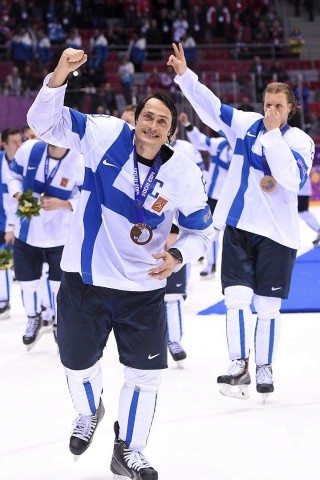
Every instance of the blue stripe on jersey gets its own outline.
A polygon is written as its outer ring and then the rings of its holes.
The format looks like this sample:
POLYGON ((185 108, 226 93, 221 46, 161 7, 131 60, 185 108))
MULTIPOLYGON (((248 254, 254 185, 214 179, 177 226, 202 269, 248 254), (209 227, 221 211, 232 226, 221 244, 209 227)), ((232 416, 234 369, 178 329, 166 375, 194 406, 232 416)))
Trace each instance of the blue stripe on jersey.
POLYGON ((7 184, 3 182, 2 178, 2 174, 3 162, 6 162, 5 156, 5 152, 3 151, 1 152, 0 153, 0 231, 4 232, 5 230, 6 224, 6 220, 7 216, 4 208, 3 195, 3 194, 8 193, 8 189, 7 184))
MULTIPOLYGON (((46 195, 50 197, 53 197, 58 198, 64 200, 68 200, 72 194, 72 190, 68 190, 53 186, 54 185, 47 185, 46 188, 46 195)), ((41 182, 37 180, 34 181, 34 186, 33 191, 40 194, 44 192, 45 186, 44 182, 41 182)))
POLYGON ((36 173, 44 152, 47 147, 47 143, 41 141, 36 143, 32 148, 29 156, 27 168, 25 175, 23 179, 23 192, 27 191, 30 188, 33 192, 34 188, 34 182, 36 173))
POLYGON ((274 346, 275 325, 275 321, 273 318, 270 322, 269 342, 268 361, 269 365, 270 364, 272 363, 274 346))
POLYGON ((192 230, 205 230, 208 226, 212 224, 212 218, 210 209, 207 204, 202 210, 199 210, 187 216, 183 215, 179 210, 178 220, 179 226, 192 230))
POLYGON ((307 179, 308 175, 308 168, 306 163, 304 160, 304 159, 298 152, 291 150, 291 151, 295 158, 299 169, 301 183, 300 181, 300 189, 303 187, 307 179))
POLYGON ((127 443, 129 447, 132 440, 132 439, 136 415, 138 403, 140 392, 140 388, 136 386, 132 397, 129 413, 128 423, 127 426, 126 443, 127 443))
POLYGON ((11 162, 10 163, 10 170, 20 175, 23 175, 23 167, 17 163, 15 159, 11 162))
POLYGON ((24 217, 20 218, 20 223, 19 240, 26 242, 28 235, 30 225, 30 221, 28 220, 24 217))
POLYGON ((239 326, 240 342, 241 354, 241 358, 245 358, 246 356, 245 334, 245 332, 244 317, 243 310, 239 310, 239 326))
POLYGON ((86 129, 87 115, 75 110, 71 108, 69 108, 72 124, 72 132, 76 133, 80 136, 80 141, 83 137, 86 129))
POLYGON ((91 384, 89 381, 87 381, 83 383, 83 385, 85 389, 86 394, 90 409, 93 415, 96 411, 96 408, 94 400, 94 396, 91 384))
POLYGON ((206 136, 205 138, 205 142, 208 147, 210 147, 210 143, 211 141, 210 137, 206 136))
POLYGON ((244 143, 242 139, 237 139, 236 145, 234 150, 235 154, 244 155, 244 161, 242 169, 241 176, 240 186, 238 191, 234 198, 232 205, 230 209, 226 220, 226 224, 232 226, 236 226, 241 215, 244 205, 244 195, 246 191, 248 186, 249 168, 249 164, 245 157, 244 147, 244 143))
POLYGON ((221 107, 221 111, 220 116, 223 122, 230 127, 231 127, 233 112, 234 108, 228 105, 222 104, 221 107))

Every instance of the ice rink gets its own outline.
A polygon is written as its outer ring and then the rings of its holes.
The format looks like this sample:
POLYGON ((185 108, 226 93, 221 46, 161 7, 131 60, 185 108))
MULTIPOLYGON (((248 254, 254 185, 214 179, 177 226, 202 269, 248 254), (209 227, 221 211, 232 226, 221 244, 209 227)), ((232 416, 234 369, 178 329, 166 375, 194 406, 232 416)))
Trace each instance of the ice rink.
MULTIPOLYGON (((250 399, 246 400, 231 399, 221 396, 217 388, 216 377, 226 372, 229 363, 225 335, 225 317, 217 315, 200 316, 196 313, 222 299, 220 288, 219 271, 214 279, 200 280, 199 273, 203 266, 197 263, 192 266, 189 294, 184 306, 185 314, 183 343, 188 355, 181 371, 169 358, 169 368, 163 373, 163 382, 159 391, 156 415, 145 454, 150 463, 159 471, 159 480, 312 480, 320 478, 320 313, 305 314, 284 314, 279 352, 274 363, 275 391, 264 405, 255 389, 253 357, 250 369, 253 380, 250 399)), ((0 364, 1 376, 0 399, 1 423, 0 458, 0 480, 109 480, 113 478, 109 468, 113 445, 113 424, 117 417, 117 404, 119 391, 122 385, 122 367, 119 363, 113 337, 109 342, 102 360, 104 379, 103 401, 106 408, 106 414, 88 451, 76 463, 68 448, 72 422, 77 415, 72 404, 52 334, 45 334, 30 352, 26 351, 21 338, 24 332, 26 320, 21 301, 19 286, 14 283, 11 304, 11 319, 0 321, 0 364)), ((311 248, 316 234, 302 223, 302 253, 311 248)), ((312 208, 320 220, 320 206, 312 208)))

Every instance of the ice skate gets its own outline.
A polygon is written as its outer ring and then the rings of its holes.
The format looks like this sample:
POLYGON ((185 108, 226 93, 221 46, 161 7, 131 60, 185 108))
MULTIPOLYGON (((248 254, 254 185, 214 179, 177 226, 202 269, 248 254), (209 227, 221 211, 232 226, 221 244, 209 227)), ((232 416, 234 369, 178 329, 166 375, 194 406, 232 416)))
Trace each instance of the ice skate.
POLYGON ((183 362, 187 356, 187 355, 180 343, 180 342, 169 341, 168 344, 169 351, 173 359, 177 364, 179 368, 183 368, 183 362))
POLYGON ((89 415, 87 416, 83 415, 79 415, 76 419, 73 424, 75 428, 74 429, 70 438, 69 448, 71 452, 75 455, 75 461, 82 454, 87 450, 91 443, 95 432, 99 424, 103 418, 105 413, 105 409, 101 399, 95 414, 89 415))
POLYGON ((136 451, 130 449, 125 441, 119 439, 119 425, 116 421, 114 425, 115 437, 114 448, 110 466, 111 471, 114 475, 113 479, 122 480, 130 479, 137 480, 158 480, 158 474, 156 470, 150 466, 144 455, 140 452, 136 451))
POLYGON ((231 366, 230 366, 226 375, 222 375, 217 378, 217 382, 219 385, 219 390, 221 394, 232 398, 243 399, 249 399, 249 392, 248 385, 250 385, 251 381, 250 375, 248 369, 248 359, 244 358, 240 358, 232 361, 231 366))
POLYGON ((26 330, 24 335, 23 336, 23 343, 26 345, 27 351, 30 351, 41 337, 43 333, 41 317, 39 313, 38 315, 28 317, 28 321, 26 330))
POLYGON ((313 241, 313 244, 314 246, 318 246, 320 242, 320 231, 318 231, 316 239, 313 241))
POLYGON ((55 342, 58 346, 57 333, 57 323, 53 323, 52 328, 54 339, 55 342))
POLYGON ((214 275, 216 271, 216 265, 214 264, 212 265, 208 265, 200 272, 200 276, 203 278, 212 278, 214 275))
POLYGON ((10 305, 8 302, 7 304, 0 308, 0 320, 2 320, 10 318, 10 305))
POLYGON ((51 332, 52 330, 53 325, 55 316, 54 318, 53 312, 51 308, 48 308, 42 307, 41 315, 42 321, 42 326, 47 330, 45 331, 51 332))
POLYGON ((273 382, 272 367, 271 365, 261 365, 256 367, 256 386, 257 392, 262 395, 262 402, 265 403, 270 393, 272 393, 274 390, 273 382))

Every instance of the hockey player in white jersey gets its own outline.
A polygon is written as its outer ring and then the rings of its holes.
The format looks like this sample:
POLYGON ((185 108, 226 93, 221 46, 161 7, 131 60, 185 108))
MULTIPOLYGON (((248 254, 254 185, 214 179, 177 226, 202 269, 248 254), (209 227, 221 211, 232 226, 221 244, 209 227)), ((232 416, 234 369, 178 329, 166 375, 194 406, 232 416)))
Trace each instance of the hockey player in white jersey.
POLYGON ((298 210, 300 218, 313 230, 318 234, 313 242, 314 246, 317 246, 320 242, 320 225, 318 220, 316 216, 309 210, 309 206, 310 198, 312 194, 312 185, 310 177, 308 177, 304 186, 300 190, 298 194, 298 210))
MULTIPOLYGON (((207 185, 206 186, 208 197, 208 203, 213 214, 224 184, 229 167, 232 155, 232 151, 228 142, 223 136, 215 137, 210 137, 201 132, 197 127, 191 124, 187 115, 184 111, 179 114, 179 120, 186 130, 187 137, 194 147, 200 151, 207 151, 210 155, 210 164, 205 176, 207 185)), ((216 267, 219 248, 219 235, 217 234, 214 239, 211 247, 208 251, 206 265, 204 269, 200 272, 200 276, 204 278, 210 278, 216 271, 216 267)))
POLYGON ((227 311, 227 338, 231 365, 226 375, 218 376, 218 382, 221 393, 239 398, 248 398, 248 386, 251 381, 249 371, 249 355, 253 323, 250 305, 253 300, 257 314, 254 339, 256 371, 256 387, 258 392, 268 394, 274 391, 272 366, 280 335, 280 315, 281 299, 288 297, 292 272, 299 243, 299 227, 297 205, 297 193, 304 184, 311 169, 314 153, 314 142, 306 133, 297 128, 290 128, 287 122, 296 109, 296 99, 287 84, 273 82, 268 85, 263 96, 264 115, 252 112, 243 112, 225 104, 204 85, 200 83, 196 74, 187 68, 182 45, 173 45, 174 53, 169 57, 168 64, 174 68, 176 75, 175 80, 203 122, 216 131, 223 131, 234 152, 226 182, 216 207, 213 218, 215 227, 221 230, 225 226, 223 242, 221 276, 227 311))
MULTIPOLYGON (((22 142, 21 132, 15 128, 4 129, 1 135, 3 149, 0 153, 0 245, 6 249, 12 247, 14 242, 14 226, 16 219, 17 201, 11 198, 8 189, 7 181, 8 173, 14 159, 15 154, 22 142)), ((10 318, 10 296, 13 278, 12 271, 10 268, 0 268, 0 320, 10 318)))
MULTIPOLYGON (((84 164, 83 157, 77 152, 47 144, 36 139, 27 141, 17 150, 13 164, 8 177, 8 186, 11 196, 19 199, 22 193, 31 188, 34 196, 41 202, 40 214, 33 217, 29 220, 23 217, 17 220, 15 227, 14 268, 16 278, 19 282, 25 311, 28 318, 26 329, 22 339, 28 351, 34 346, 43 332, 43 322, 41 316, 42 285, 40 281, 44 261, 48 262, 49 270, 48 275, 52 297, 53 315, 57 321, 55 309, 56 298, 60 283, 62 272, 60 266, 62 252, 73 218, 73 213, 75 209, 80 195, 79 190, 84 180, 84 164)), ((56 325, 52 325, 55 331, 56 325)))
POLYGON ((140 101, 135 112, 135 129, 119 118, 103 115, 89 115, 64 107, 65 83, 67 76, 87 61, 87 56, 83 51, 69 48, 63 52, 53 74, 48 75, 28 114, 28 123, 38 136, 44 140, 83 153, 86 167, 85 179, 74 221, 65 246, 61 263, 63 274, 58 296, 58 341, 61 360, 65 368, 69 388, 78 416, 69 446, 73 455, 81 455, 90 445, 95 431, 104 414, 100 360, 110 332, 114 331, 121 363, 125 366, 124 372, 125 380, 119 398, 118 419, 115 423, 115 442, 110 468, 115 475, 140 480, 158 480, 158 473, 147 461, 143 453, 151 428, 162 369, 167 367, 166 327, 164 305, 166 278, 186 263, 196 260, 207 251, 213 232, 212 220, 200 170, 186 157, 175 152, 167 144, 175 130, 177 121, 177 110, 170 97, 161 92, 156 92, 140 101), (163 248, 175 216, 177 217, 181 232, 179 239, 167 252, 163 248))

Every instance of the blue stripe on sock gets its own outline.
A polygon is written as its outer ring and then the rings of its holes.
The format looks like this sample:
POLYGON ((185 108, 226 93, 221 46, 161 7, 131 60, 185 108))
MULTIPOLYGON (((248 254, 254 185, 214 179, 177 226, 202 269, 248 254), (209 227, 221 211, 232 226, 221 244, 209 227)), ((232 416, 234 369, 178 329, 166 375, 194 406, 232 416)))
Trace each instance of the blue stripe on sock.
POLYGON ((127 443, 129 447, 132 440, 134 426, 137 409, 138 402, 140 393, 140 388, 136 386, 133 394, 131 403, 130 408, 128 422, 127 428, 126 443, 127 443))
POLYGON ((180 334, 180 339, 178 340, 181 340, 183 334, 182 317, 181 304, 180 300, 177 301, 178 311, 179 322, 180 334))
POLYGON ((245 334, 244 319, 243 310, 239 310, 239 323, 240 339, 241 357, 242 358, 246 358, 245 343, 245 334))
POLYGON ((93 415, 96 411, 96 408, 94 400, 94 396, 91 384, 89 381, 83 383, 88 401, 90 409, 93 415))
POLYGON ((274 341, 275 325, 275 319, 272 319, 270 322, 269 342, 268 361, 269 364, 273 363, 272 362, 274 345, 274 341))

